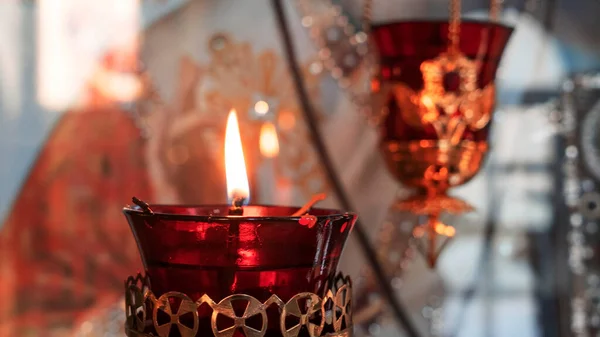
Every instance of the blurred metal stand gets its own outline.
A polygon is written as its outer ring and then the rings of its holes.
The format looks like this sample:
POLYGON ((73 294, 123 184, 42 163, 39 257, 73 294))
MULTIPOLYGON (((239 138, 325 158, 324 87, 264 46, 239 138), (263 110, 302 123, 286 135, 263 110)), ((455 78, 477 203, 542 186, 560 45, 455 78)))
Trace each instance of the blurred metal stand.
POLYGON ((562 259, 557 265, 557 289, 565 292, 560 294, 559 300, 562 322, 561 331, 563 336, 586 337, 600 334, 600 249, 600 77, 600 73, 581 73, 574 75, 564 83, 560 109, 560 126, 562 130, 562 144, 559 156, 562 160, 563 196, 559 209, 564 211, 556 214, 557 247, 566 246, 566 251, 560 251, 562 259), (571 270, 566 279, 565 270, 571 270))

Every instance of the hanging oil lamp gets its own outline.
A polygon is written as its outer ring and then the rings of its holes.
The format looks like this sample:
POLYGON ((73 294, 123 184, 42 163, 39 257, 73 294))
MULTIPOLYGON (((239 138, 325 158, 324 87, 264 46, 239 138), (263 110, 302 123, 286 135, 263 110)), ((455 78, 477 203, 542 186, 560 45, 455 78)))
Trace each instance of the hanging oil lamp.
POLYGON ((378 52, 379 69, 372 79, 371 86, 374 104, 373 111, 383 114, 380 125, 381 137, 380 144, 389 170, 399 182, 417 191, 412 197, 398 201, 395 205, 398 209, 425 216, 428 220, 416 226, 413 232, 418 250, 425 255, 429 266, 434 267, 441 251, 455 232, 454 228, 441 222, 440 215, 445 212, 460 214, 474 209, 468 203, 447 194, 449 188, 467 183, 480 170, 489 147, 488 140, 491 119, 495 104, 495 77, 503 52, 513 29, 496 22, 500 7, 500 0, 492 0, 490 7, 490 21, 461 21, 461 0, 450 0, 449 7, 450 21, 401 21, 372 26, 371 36, 378 52))

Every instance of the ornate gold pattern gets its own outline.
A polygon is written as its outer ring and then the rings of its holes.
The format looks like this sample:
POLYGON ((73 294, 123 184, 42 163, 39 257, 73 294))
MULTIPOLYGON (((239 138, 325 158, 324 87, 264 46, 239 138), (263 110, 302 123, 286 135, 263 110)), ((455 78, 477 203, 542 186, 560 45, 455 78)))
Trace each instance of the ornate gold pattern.
POLYGON ((198 329, 198 317, 196 304, 188 297, 182 293, 174 292, 168 292, 159 297, 153 304, 153 313, 152 318, 154 326, 159 336, 164 337, 169 336, 172 325, 175 325, 179 330, 181 336, 195 336, 198 329), (179 318, 187 314, 192 314, 193 318, 193 324, 191 327, 184 325, 179 318), (158 319, 158 311, 166 313, 170 317, 170 321, 163 324, 159 324, 158 319), (176 313, 172 312, 170 301, 172 299, 177 299, 181 300, 179 308, 176 313))
POLYGON ((288 335, 288 336, 297 337, 302 326, 306 326, 311 337, 319 336, 324 328, 326 315, 324 306, 321 304, 321 300, 317 295, 310 293, 301 293, 296 295, 287 303, 283 306, 280 323, 281 331, 285 331, 288 335), (293 316, 299 318, 299 323, 289 328, 286 325, 286 317, 293 316), (321 319, 318 325, 314 323, 311 323, 309 319, 319 311, 321 319), (303 311, 300 308, 298 304, 300 300, 307 300, 307 310, 303 311))
MULTIPOLYGON (((339 332, 327 333, 322 336, 329 337, 352 337, 353 335, 352 328, 348 328, 343 330, 339 332)), ((152 334, 150 334, 136 331, 126 328, 126 335, 129 337, 156 337, 152 334)))
MULTIPOLYGON (((211 326, 214 336, 230 337, 234 334, 236 329, 242 329, 246 337, 255 337, 264 336, 267 328, 267 319, 266 308, 270 305, 264 305, 252 296, 241 294, 234 294, 225 298, 215 306, 208 296, 204 295, 203 297, 204 303, 208 303, 213 309, 211 320, 211 326), (233 319, 233 325, 220 331, 217 327, 217 319, 220 314, 233 319), (256 315, 261 315, 262 320, 261 329, 259 330, 253 328, 246 325, 246 319, 247 319, 256 315), (247 306, 243 314, 239 316, 236 314, 233 308, 233 302, 240 301, 246 301, 247 306)), ((198 310, 195 306, 194 310, 198 310)), ((192 334, 189 336, 193 336, 196 334, 192 334)))
POLYGON ((217 303, 205 294, 195 301, 183 293, 171 291, 156 298, 150 289, 150 282, 148 278, 139 274, 135 277, 130 277, 125 281, 126 297, 126 329, 128 337, 168 337, 172 328, 176 327, 182 337, 194 337, 198 332, 199 324, 198 309, 206 303, 212 310, 211 319, 211 327, 214 337, 232 337, 237 329, 241 329, 247 337, 262 337, 266 334, 268 325, 267 308, 275 305, 279 310, 279 325, 283 337, 298 337, 302 327, 306 328, 310 336, 352 337, 351 284, 350 278, 338 275, 331 284, 323 297, 310 292, 298 293, 285 303, 275 294, 263 303, 250 295, 242 294, 234 294, 226 297, 217 303), (223 329, 217 328, 217 320, 220 314, 233 320, 233 325, 223 329), (245 320, 258 315, 262 317, 260 330, 247 325, 245 320), (241 316, 234 311, 232 302, 242 301, 248 303, 244 312, 241 316), (151 317, 154 332, 147 332, 146 319, 151 317), (180 303, 177 312, 173 312, 170 303, 174 300, 180 303), (297 323, 291 326, 287 318, 291 316, 297 317, 297 323), (170 318, 165 322, 159 322, 159 312, 170 318), (183 316, 189 317, 182 322, 183 316), (331 330, 335 332, 323 333, 331 330))
POLYGON ((435 59, 426 61, 421 64, 424 86, 418 93, 402 83, 394 84, 393 93, 404 120, 412 126, 420 128, 430 125, 434 127, 437 135, 440 140, 456 144, 460 141, 464 132, 467 127, 477 131, 487 125, 493 112, 495 100, 495 84, 489 84, 482 89, 477 89, 477 63, 460 54, 455 56, 445 53, 435 59), (449 90, 443 82, 456 80, 456 90, 449 90))

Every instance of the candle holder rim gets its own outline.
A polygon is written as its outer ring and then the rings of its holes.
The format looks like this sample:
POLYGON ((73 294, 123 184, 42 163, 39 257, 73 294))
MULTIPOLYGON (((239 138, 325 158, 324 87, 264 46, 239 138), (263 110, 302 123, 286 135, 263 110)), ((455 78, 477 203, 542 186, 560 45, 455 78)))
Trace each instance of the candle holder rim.
MULTIPOLYGON (((399 24, 431 23, 444 23, 449 25, 448 18, 437 18, 433 19, 414 17, 416 18, 393 20, 387 20, 376 22, 371 25, 374 27, 399 24)), ((511 25, 500 21, 492 21, 488 19, 468 18, 462 18, 461 21, 461 25, 471 25, 475 24, 480 25, 486 25, 492 27, 496 26, 497 27, 506 29, 511 31, 515 31, 515 25, 511 25)))
MULTIPOLYGON (((126 215, 141 215, 152 216, 158 218, 170 220, 181 220, 218 223, 221 222, 229 222, 233 219, 245 221, 291 222, 298 221, 304 216, 276 216, 244 215, 229 215, 225 214, 213 215, 181 214, 160 212, 154 211, 150 212, 146 211, 137 205, 126 205, 121 211, 126 215)), ((359 215, 354 212, 343 212, 337 209, 323 208, 314 207, 310 209, 327 212, 331 212, 331 214, 319 215, 315 215, 308 212, 308 214, 315 217, 319 220, 335 220, 343 218, 353 219, 359 215)), ((173 207, 182 209, 205 208, 227 208, 231 205, 221 204, 193 205, 182 204, 184 205, 166 204, 149 204, 150 209, 154 208, 173 207)), ((283 206, 256 204, 250 204, 243 207, 291 208, 289 209, 298 209, 301 207, 291 206, 283 206)))

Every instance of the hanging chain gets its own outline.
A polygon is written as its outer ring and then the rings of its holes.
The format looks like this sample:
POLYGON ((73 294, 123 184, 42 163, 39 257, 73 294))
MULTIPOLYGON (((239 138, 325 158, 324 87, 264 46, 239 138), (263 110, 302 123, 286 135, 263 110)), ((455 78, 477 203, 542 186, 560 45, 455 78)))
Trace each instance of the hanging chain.
MULTIPOLYGON (((451 55, 457 55, 460 51, 461 16, 462 6, 461 0, 449 0, 449 21, 450 19, 448 34, 448 39, 450 42, 449 51, 451 55)), ((503 0, 490 0, 489 18, 491 22, 497 22, 502 8, 502 4, 503 0)), ((366 0, 371 1, 373 0, 366 0)))
POLYGON ((364 32, 368 34, 369 33, 370 33, 371 28, 372 16, 373 4, 373 0, 365 0, 364 3, 362 17, 362 27, 364 32))
POLYGON ((496 22, 500 19, 499 18, 502 8, 502 4, 503 0, 491 0, 490 7, 489 17, 492 22, 496 22))
MULTIPOLYGON (((364 33, 369 33, 371 25, 373 4, 373 0, 365 0, 363 7, 362 25, 364 33)), ((461 0, 450 0, 449 4, 450 12, 450 21, 456 23, 456 27, 457 35, 459 35, 461 18, 460 19, 461 7, 461 0)), ((490 4, 489 17, 491 22, 497 22, 499 18, 499 15, 502 9, 502 4, 503 0, 490 0, 490 4)))
POLYGON ((449 49, 449 53, 455 57, 460 51, 460 41, 461 7, 461 0, 450 0, 449 4, 449 8, 450 20, 448 31, 448 39, 450 43, 449 49))

